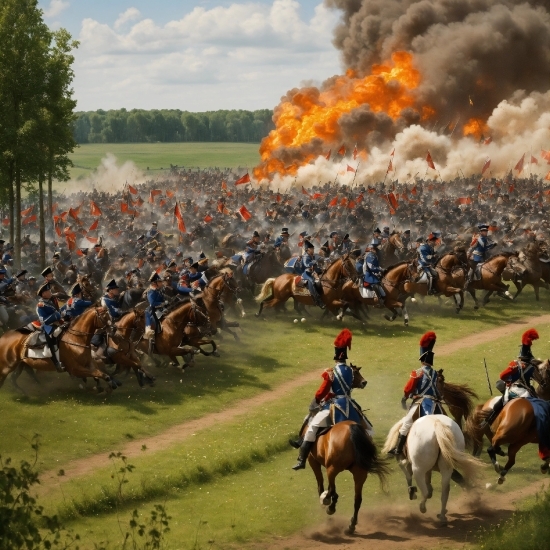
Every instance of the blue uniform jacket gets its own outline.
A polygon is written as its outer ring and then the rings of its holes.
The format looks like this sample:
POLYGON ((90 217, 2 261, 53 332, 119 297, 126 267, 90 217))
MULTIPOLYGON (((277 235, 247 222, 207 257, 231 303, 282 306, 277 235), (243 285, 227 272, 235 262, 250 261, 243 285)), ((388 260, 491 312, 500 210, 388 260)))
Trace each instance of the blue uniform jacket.
POLYGON ((0 294, 1 294, 6 291, 11 284, 13 284, 13 283, 15 279, 13 278, 8 278, 10 279, 5 279, 0 282, 0 294))
POLYGON ((438 401, 438 400, 442 398, 437 387, 437 372, 431 367, 427 365, 423 365, 416 373, 418 380, 412 392, 413 400, 417 400, 422 399, 420 410, 420 416, 443 413, 438 401))
POLYGON ((70 298, 65 306, 61 307, 61 313, 73 319, 83 314, 86 309, 92 306, 93 302, 85 300, 81 298, 70 298))
POLYGON ((473 261, 477 262, 481 262, 485 260, 487 252, 491 249, 496 246, 497 243, 491 242, 488 237, 479 236, 475 245, 472 251, 472 257, 473 261))
POLYGON ((436 263, 436 259, 434 249, 427 243, 423 243, 418 249, 418 261, 419 265, 423 268, 431 266, 434 267, 436 263))
POLYGON ((48 300, 40 300, 37 305, 36 312, 38 316, 40 322, 45 333, 49 335, 54 331, 56 322, 61 320, 61 315, 53 303, 48 300))
POLYGON ((121 318, 122 312, 119 306, 118 298, 112 299, 107 294, 102 297, 101 302, 102 306, 107 308, 112 319, 116 319, 121 318))
POLYGON ((320 271, 317 266, 317 261, 314 256, 310 256, 309 254, 305 254, 302 258, 302 268, 303 270, 302 274, 302 278, 314 282, 313 272, 319 273, 320 271))
POLYGON ((382 273, 382 269, 380 268, 379 261, 377 256, 375 252, 370 251, 365 257, 363 269, 364 271, 364 281, 370 284, 379 284, 382 273))
POLYGON ((157 289, 149 288, 147 292, 147 298, 149 305, 152 310, 162 306, 164 304, 165 298, 162 292, 157 289))
POLYGON ((277 248, 285 244, 285 240, 284 239, 282 236, 278 236, 275 240, 274 244, 274 248, 277 248))

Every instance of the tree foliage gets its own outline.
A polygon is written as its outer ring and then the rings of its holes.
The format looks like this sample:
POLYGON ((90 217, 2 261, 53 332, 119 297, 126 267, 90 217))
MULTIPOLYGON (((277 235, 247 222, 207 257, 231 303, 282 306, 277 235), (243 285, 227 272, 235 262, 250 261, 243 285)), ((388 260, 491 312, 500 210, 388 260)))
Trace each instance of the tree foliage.
POLYGON ((254 111, 236 110, 223 110, 198 113, 176 110, 131 110, 122 109, 108 111, 82 112, 78 113, 73 127, 74 137, 78 143, 133 143, 156 142, 259 142, 274 128, 271 110, 266 109, 254 111))

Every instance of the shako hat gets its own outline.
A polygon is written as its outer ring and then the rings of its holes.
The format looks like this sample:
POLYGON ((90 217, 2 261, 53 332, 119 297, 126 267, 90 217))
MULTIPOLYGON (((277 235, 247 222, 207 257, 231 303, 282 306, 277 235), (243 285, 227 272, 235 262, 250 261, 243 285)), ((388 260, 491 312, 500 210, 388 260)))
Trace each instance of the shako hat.
POLYGON ((436 333, 432 331, 428 331, 421 337, 420 342, 420 349, 419 360, 427 363, 433 366, 433 359, 434 357, 433 348, 436 342, 436 333))
POLYGON ((345 327, 337 336, 334 342, 334 346, 335 350, 334 355, 334 360, 346 362, 347 358, 347 349, 351 349, 352 338, 352 334, 350 330, 345 327))
POLYGON ((539 339, 539 335, 535 328, 531 328, 524 332, 522 336, 520 351, 518 358, 527 361, 531 361, 534 357, 531 351, 531 346, 534 340, 539 339))

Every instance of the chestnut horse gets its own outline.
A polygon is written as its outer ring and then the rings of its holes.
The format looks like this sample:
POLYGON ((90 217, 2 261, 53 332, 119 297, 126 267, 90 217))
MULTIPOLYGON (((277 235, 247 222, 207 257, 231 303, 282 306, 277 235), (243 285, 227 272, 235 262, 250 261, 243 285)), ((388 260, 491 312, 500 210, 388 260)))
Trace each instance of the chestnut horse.
MULTIPOLYGON (((330 515, 334 514, 339 496, 336 491, 336 476, 345 470, 349 470, 353 475, 355 491, 354 508, 354 513, 348 528, 348 533, 353 533, 357 524, 359 510, 362 503, 362 489, 369 473, 377 474, 383 487, 389 472, 386 462, 379 457, 374 443, 367 433, 364 427, 352 421, 342 421, 330 428, 328 432, 318 437, 308 457, 308 461, 316 478, 321 505, 328 506, 326 512, 330 515), (322 467, 326 468, 328 481, 328 490, 325 491, 322 467)), ((351 365, 354 371, 352 388, 364 388, 367 382, 360 374, 360 369, 351 365)), ((307 429, 307 424, 305 424, 301 436, 307 429)))
POLYGON ((395 252, 401 254, 406 250, 401 239, 401 233, 394 231, 391 235, 379 249, 379 265, 384 268, 394 264, 399 259, 395 252))
MULTIPOLYGON (((342 288, 346 282, 357 277, 355 267, 348 254, 332 261, 319 277, 319 284, 322 288, 321 299, 331 313, 341 319, 345 303, 342 299, 342 288)), ((294 281, 297 275, 285 273, 275 278, 268 279, 264 284, 259 295, 254 299, 261 304, 257 316, 261 315, 264 307, 282 307, 290 298, 294 299, 295 308, 299 313, 301 309, 298 304, 315 305, 313 298, 309 295, 293 294, 294 281)))
MULTIPOLYGON (((79 378, 91 377, 104 380, 112 388, 117 388, 116 384, 109 375, 99 370, 92 359, 90 345, 92 337, 97 330, 106 329, 111 323, 109 314, 106 308, 100 307, 94 307, 86 310, 83 314, 72 321, 61 337, 59 343, 60 359, 70 375, 79 378)), ((43 371, 55 371, 54 362, 49 358, 35 359, 26 357, 24 344, 30 333, 27 329, 6 331, 0 338, 0 387, 2 386, 7 376, 21 366, 43 371)), ((16 381, 12 380, 17 388, 16 381)))

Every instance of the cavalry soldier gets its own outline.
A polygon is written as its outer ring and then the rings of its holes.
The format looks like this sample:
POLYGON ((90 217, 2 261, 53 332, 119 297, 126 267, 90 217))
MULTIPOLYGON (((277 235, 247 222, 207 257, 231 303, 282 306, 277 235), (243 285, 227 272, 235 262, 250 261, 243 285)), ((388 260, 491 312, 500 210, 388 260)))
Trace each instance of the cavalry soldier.
POLYGON ((157 227, 158 225, 156 221, 152 222, 151 227, 147 233, 146 235, 147 239, 147 241, 151 241, 158 238, 160 234, 157 227))
POLYGON ((385 300, 385 292, 381 285, 382 270, 379 264, 377 253, 377 249, 379 242, 374 239, 367 247, 362 270, 363 272, 363 280, 367 287, 371 285, 378 298, 379 303, 383 305, 385 300))
POLYGON ((405 229, 407 230, 404 230, 401 236, 401 240, 405 251, 408 251, 410 247, 411 239, 411 230, 409 229, 405 229))
POLYGON ((329 235, 329 247, 332 253, 333 252, 338 251, 340 243, 339 235, 337 231, 332 231, 329 235))
POLYGON ((390 228, 388 226, 384 226, 383 229, 383 231, 381 235, 381 243, 383 244, 387 241, 388 241, 391 236, 390 232, 390 228))
POLYGON ((181 274, 178 282, 176 288, 177 293, 184 296, 188 296, 193 293, 194 289, 190 287, 190 280, 189 273, 186 272, 181 274))
POLYGON ((159 286, 161 279, 159 275, 154 271, 149 280, 150 284, 147 294, 147 300, 150 306, 146 309, 145 314, 146 328, 144 337, 148 339, 152 338, 156 333, 160 332, 160 324, 156 311, 166 304, 166 301, 164 295, 159 286))
POLYGON ((244 265, 248 264, 253 260, 255 256, 261 252, 259 249, 261 245, 260 240, 260 234, 255 230, 252 237, 246 244, 243 260, 244 258, 244 265))
POLYGON ((304 436, 297 441, 289 440, 290 445, 300 449, 298 460, 293 469, 297 470, 304 469, 307 458, 315 442, 319 429, 330 426, 341 421, 351 420, 364 425, 366 422, 368 434, 372 436, 372 427, 362 412, 360 407, 351 397, 353 378, 353 369, 346 364, 347 356, 347 349, 351 349, 352 333, 347 329, 343 329, 334 340, 335 351, 334 358, 337 364, 333 367, 325 370, 322 375, 323 381, 316 393, 310 407, 310 418, 313 412, 317 412, 310 421, 304 436), (334 419, 331 414, 331 407, 334 412, 334 419))
POLYGON ((282 228, 281 234, 277 237, 274 243, 274 248, 278 248, 282 246, 284 243, 284 245, 288 245, 288 240, 290 236, 288 230, 288 228, 284 227, 286 228, 282 228))
POLYGON ((341 244, 340 242, 339 250, 342 255, 350 253, 353 247, 353 243, 350 238, 349 233, 346 233, 343 238, 341 244))
POLYGON ((536 366, 533 362, 535 359, 531 351, 531 346, 534 340, 540 339, 538 333, 533 327, 522 334, 522 342, 518 359, 511 361, 506 369, 500 373, 500 379, 496 387, 505 383, 505 389, 504 394, 495 404, 490 414, 482 423, 479 427, 484 428, 491 425, 498 416, 507 402, 518 397, 536 397, 535 391, 531 384, 531 380, 535 373, 536 366))
POLYGON ((429 331, 424 334, 420 341, 420 360, 422 364, 421 368, 412 371, 410 378, 404 389, 404 396, 401 401, 403 407, 406 411, 406 401, 411 396, 413 401, 408 413, 403 420, 396 447, 388 453, 398 457, 402 455, 408 434, 416 417, 434 414, 445 414, 440 404, 441 396, 437 387, 437 378, 438 374, 433 367, 434 354, 433 350, 436 340, 436 332, 429 331))
POLYGON ((66 370, 60 361, 56 338, 56 329, 61 322, 61 314, 55 303, 52 300, 52 295, 50 287, 48 283, 44 283, 38 290, 39 301, 37 305, 36 310, 42 329, 45 335, 47 344, 52 354, 51 358, 57 371, 62 373, 66 370))
POLYGON ((101 305, 107 309, 111 317, 114 321, 118 320, 121 316, 122 312, 119 306, 119 298, 120 288, 116 282, 114 278, 106 285, 106 292, 101 299, 101 305))
POLYGON ((469 269, 464 289, 467 289, 468 285, 472 282, 475 272, 479 263, 485 261, 488 251, 498 245, 496 243, 491 241, 488 236, 489 225, 484 224, 478 225, 479 235, 473 238, 470 249, 471 253, 469 259, 469 269))
POLYGON ((84 313, 86 309, 92 306, 94 302, 83 299, 82 289, 79 283, 76 283, 72 288, 70 292, 71 296, 66 305, 61 308, 61 314, 67 319, 73 320, 84 313))
POLYGON ((199 272, 199 263, 195 261, 189 268, 189 283, 194 289, 199 288, 205 287, 206 283, 202 277, 202 273, 199 272))
POLYGON ((314 245, 308 241, 305 241, 304 246, 304 254, 302 258, 302 267, 303 265, 302 279, 306 281, 312 298, 316 305, 322 309, 326 307, 321 298, 315 286, 316 279, 314 275, 320 273, 314 253, 314 245))
POLYGON ((438 258, 434 250, 434 247, 437 241, 440 237, 440 234, 436 232, 432 232, 428 236, 425 243, 420 246, 417 250, 418 260, 418 264, 420 268, 426 275, 428 279, 428 294, 436 294, 437 292, 435 281, 438 275, 435 267, 438 258))

